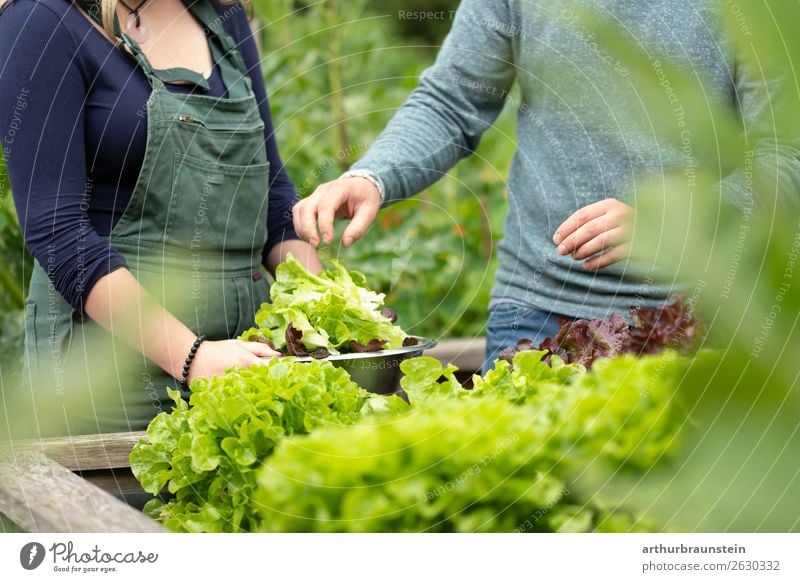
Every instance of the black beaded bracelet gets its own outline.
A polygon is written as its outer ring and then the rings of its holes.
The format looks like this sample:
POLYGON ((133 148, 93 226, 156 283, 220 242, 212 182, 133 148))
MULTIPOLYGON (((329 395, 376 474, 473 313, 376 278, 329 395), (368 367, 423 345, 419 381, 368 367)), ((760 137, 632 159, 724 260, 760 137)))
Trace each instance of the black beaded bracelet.
POLYGON ((206 337, 203 335, 199 335, 196 339, 191 348, 189 353, 186 358, 185 361, 180 382, 182 387, 186 388, 189 373, 192 363, 201 344, 205 341, 206 337))

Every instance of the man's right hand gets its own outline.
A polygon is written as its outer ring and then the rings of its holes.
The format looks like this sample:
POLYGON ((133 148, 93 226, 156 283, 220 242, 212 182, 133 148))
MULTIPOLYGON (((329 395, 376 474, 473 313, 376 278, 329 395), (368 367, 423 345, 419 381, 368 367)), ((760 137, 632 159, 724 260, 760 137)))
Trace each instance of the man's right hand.
POLYGON ((316 248, 322 241, 328 244, 333 243, 335 219, 348 218, 350 222, 342 235, 342 243, 346 248, 363 236, 377 215, 381 203, 379 191, 373 183, 362 177, 354 177, 333 181, 319 186, 312 195, 296 204, 293 210, 293 217, 295 229, 298 235, 316 248))

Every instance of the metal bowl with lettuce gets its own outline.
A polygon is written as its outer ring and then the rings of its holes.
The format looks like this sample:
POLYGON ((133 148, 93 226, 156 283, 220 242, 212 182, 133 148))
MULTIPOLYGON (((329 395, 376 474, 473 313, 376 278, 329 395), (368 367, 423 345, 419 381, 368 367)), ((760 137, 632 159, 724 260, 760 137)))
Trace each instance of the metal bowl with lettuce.
POLYGON ((256 315, 255 326, 242 335, 240 339, 264 343, 285 355, 296 357, 298 361, 309 361, 313 359, 326 359, 349 372, 354 382, 369 391, 386 394, 398 391, 401 376, 400 363, 407 358, 418 356, 436 345, 435 341, 406 334, 396 323, 398 314, 383 305, 385 295, 369 290, 364 275, 356 271, 349 271, 336 261, 331 261, 329 268, 318 275, 309 272, 291 255, 277 268, 276 279, 270 290, 271 302, 263 304, 256 315))

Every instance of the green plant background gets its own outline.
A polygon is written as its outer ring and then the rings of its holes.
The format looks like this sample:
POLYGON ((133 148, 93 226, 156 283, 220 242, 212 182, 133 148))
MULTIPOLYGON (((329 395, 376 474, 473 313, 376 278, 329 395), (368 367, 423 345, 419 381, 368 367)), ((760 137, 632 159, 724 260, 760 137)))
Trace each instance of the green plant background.
MULTIPOLYGON (((418 82, 419 74, 434 61, 439 44, 449 29, 451 12, 459 3, 453 0, 318 2, 301 9, 296 1, 256 1, 256 11, 263 25, 263 69, 271 95, 281 152, 302 197, 311 193, 317 184, 334 179, 366 150, 418 82), (404 15, 413 10, 433 11, 439 18, 412 21, 404 15)), ((493 251, 499 239, 506 207, 505 181, 515 147, 513 112, 508 111, 484 138, 476 156, 462 162, 449 175, 416 198, 384 210, 364 240, 347 251, 335 246, 322 251, 329 256, 338 256, 350 268, 364 271, 372 287, 388 293, 387 302, 399 312, 402 324, 410 333, 432 337, 482 335, 494 268, 493 251)))
POLYGON ((11 197, 9 182, 4 160, 0 159, 0 387, 4 378, 19 371, 21 362, 21 351, 24 337, 23 328, 23 312, 26 293, 27 279, 30 272, 30 258, 25 250, 11 197))

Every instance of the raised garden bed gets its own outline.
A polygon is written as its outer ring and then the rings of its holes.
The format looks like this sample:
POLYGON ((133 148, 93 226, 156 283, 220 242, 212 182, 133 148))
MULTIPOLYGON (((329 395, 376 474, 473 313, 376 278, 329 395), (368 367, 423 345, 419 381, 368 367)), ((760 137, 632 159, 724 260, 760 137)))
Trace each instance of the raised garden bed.
MULTIPOLYGON (((129 457, 134 444, 144 437, 144 431, 112 434, 86 435, 19 442, 0 449, 0 530, 40 533, 85 532, 125 532, 162 533, 166 530, 130 505, 146 494, 131 473, 129 457)), ((444 340, 436 348, 425 353, 445 363, 453 363, 462 370, 464 380, 480 369, 485 349, 485 338, 463 340, 444 340)))

